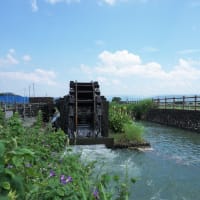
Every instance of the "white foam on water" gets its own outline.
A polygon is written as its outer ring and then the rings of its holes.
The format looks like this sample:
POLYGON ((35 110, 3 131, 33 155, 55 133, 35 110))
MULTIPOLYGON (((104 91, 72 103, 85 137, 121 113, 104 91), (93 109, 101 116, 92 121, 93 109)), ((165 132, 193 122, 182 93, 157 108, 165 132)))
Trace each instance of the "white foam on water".
POLYGON ((95 170, 96 171, 103 173, 115 173, 121 175, 127 173, 132 175, 130 176, 140 176, 140 168, 137 166, 132 157, 132 153, 125 156, 121 156, 121 152, 119 153, 118 151, 109 149, 104 146, 106 145, 86 145, 80 146, 82 145, 72 146, 72 152, 81 154, 81 158, 84 162, 91 161, 96 161, 95 170))
POLYGON ((142 148, 144 147, 140 148, 141 147, 137 148, 139 151, 144 152, 148 151, 152 151, 155 150, 151 147, 146 147, 142 148))

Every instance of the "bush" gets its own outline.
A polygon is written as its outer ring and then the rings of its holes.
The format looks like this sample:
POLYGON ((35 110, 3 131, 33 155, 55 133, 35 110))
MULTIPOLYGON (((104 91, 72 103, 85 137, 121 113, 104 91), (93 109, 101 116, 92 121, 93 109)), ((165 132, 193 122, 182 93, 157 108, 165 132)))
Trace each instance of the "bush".
POLYGON ((124 123, 131 121, 131 119, 127 109, 126 105, 123 105, 115 103, 110 103, 109 108, 109 126, 111 130, 115 133, 123 133, 124 131, 124 123))
POLYGON ((38 121, 33 127, 24 128, 21 123, 20 117, 16 114, 8 120, 8 126, 0 127, 0 192, 0 199, 19 200, 23 199, 34 200, 62 200, 66 199, 71 200, 95 200, 128 199, 128 181, 124 182, 120 182, 118 178, 114 187, 109 182, 111 176, 106 174, 94 176, 94 172, 95 162, 84 162, 80 159, 80 155, 71 153, 71 149, 68 147, 64 155, 63 154, 67 137, 62 130, 54 131, 51 126, 39 127, 40 119, 38 121))
POLYGON ((153 103, 151 99, 144 99, 146 100, 142 100, 137 103, 138 104, 133 103, 128 105, 128 109, 132 114, 132 115, 134 118, 139 120, 144 118, 146 113, 150 110, 149 109, 153 108, 154 104, 153 106, 153 103))
POLYGON ((118 142, 126 143, 133 142, 142 142, 143 140, 142 136, 143 130, 143 129, 141 126, 137 125, 132 121, 130 111, 130 107, 128 107, 128 105, 113 103, 113 101, 110 105, 109 110, 109 126, 111 131, 116 134, 117 132, 117 135, 114 135, 115 141, 118 142))
POLYGON ((116 143, 139 143, 144 142, 143 135, 143 127, 139 125, 137 125, 134 123, 125 123, 124 126, 124 133, 120 134, 114 134, 113 136, 116 143))
POLYGON ((0 125, 3 126, 5 125, 5 114, 0 106, 0 125))

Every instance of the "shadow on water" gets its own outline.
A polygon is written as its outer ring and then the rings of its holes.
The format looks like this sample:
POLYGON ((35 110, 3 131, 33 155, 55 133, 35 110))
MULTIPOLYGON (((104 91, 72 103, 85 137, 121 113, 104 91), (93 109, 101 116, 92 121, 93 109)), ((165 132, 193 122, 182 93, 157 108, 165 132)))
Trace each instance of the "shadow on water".
POLYGON ((141 200, 158 200, 162 199, 175 200, 188 200, 199 199, 200 195, 200 139, 200 134, 150 123, 141 123, 145 128, 144 138, 152 144, 152 151, 141 152, 129 150, 116 150, 106 149, 103 145, 81 146, 75 146, 73 151, 81 152, 83 160, 97 160, 96 173, 103 173, 105 172, 113 174, 119 174, 123 176, 127 169, 130 177, 135 177, 137 180, 136 184, 130 186, 131 193, 130 200, 134 199, 141 200))

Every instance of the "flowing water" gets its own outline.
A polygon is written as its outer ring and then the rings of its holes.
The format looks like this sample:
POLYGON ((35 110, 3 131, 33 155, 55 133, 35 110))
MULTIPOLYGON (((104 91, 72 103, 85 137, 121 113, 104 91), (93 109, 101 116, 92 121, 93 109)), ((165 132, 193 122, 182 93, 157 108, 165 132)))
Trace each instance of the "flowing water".
POLYGON ((82 159, 91 160, 98 160, 96 169, 97 173, 107 172, 111 174, 119 174, 123 177, 126 172, 128 172, 129 176, 137 179, 136 183, 130 185, 131 194, 129 199, 132 200, 189 200, 196 200, 200 199, 200 134, 195 133, 182 130, 154 124, 152 123, 141 123, 145 128, 144 135, 145 139, 151 143, 152 149, 146 151, 120 150, 113 150, 105 148, 103 145, 79 146, 74 147, 75 151, 82 152, 82 159))

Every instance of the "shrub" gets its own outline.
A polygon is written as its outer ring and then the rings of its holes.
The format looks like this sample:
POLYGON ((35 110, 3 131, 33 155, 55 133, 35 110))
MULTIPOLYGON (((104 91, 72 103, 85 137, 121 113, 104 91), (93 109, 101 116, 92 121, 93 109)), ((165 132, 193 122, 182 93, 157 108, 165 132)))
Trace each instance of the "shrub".
POLYGON ((95 200, 100 199, 104 200, 119 199, 128 199, 128 182, 120 182, 119 179, 113 188, 111 184, 109 184, 111 176, 105 174, 94 177, 94 162, 84 162, 80 159, 80 155, 72 153, 69 147, 63 156, 63 152, 65 147, 66 136, 64 132, 60 130, 56 132, 49 126, 39 127, 37 122, 33 127, 28 127, 24 128, 21 123, 19 117, 16 113, 13 117, 8 120, 8 126, 1 126, 2 131, 0 135, 0 199, 21 200, 21 199, 36 200, 48 200, 52 199, 59 200, 65 199, 72 200, 95 200))
POLYGON ((147 113, 149 109, 153 108, 154 104, 153 106, 153 103, 151 99, 144 99, 146 100, 142 100, 137 103, 138 104, 133 103, 128 105, 128 110, 133 114, 131 115, 135 117, 134 118, 139 120, 144 118, 145 114, 147 113))
POLYGON ((129 142, 139 143, 144 141, 143 136, 143 127, 139 125, 137 125, 134 123, 125 123, 124 126, 124 133, 120 134, 118 134, 114 135, 114 139, 116 143, 131 143, 129 142))
POLYGON ((123 105, 115 103, 110 103, 109 108, 109 126, 112 131, 116 133, 120 133, 124 132, 124 123, 125 123, 132 120, 131 119, 127 109, 126 105, 123 105))
POLYGON ((5 114, 0 106, 0 125, 3 126, 5 125, 5 114))

